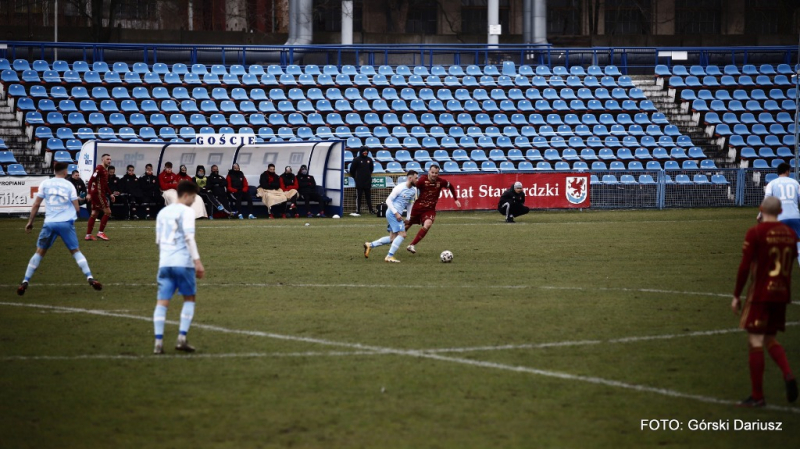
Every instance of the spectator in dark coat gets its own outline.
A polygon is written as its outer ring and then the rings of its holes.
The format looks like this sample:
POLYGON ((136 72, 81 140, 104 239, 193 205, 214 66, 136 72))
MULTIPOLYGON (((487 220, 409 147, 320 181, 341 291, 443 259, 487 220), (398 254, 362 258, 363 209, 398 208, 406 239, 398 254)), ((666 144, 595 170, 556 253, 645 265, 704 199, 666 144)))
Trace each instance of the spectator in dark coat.
POLYGON ((521 182, 516 182, 513 186, 505 191, 500 198, 498 205, 498 211, 505 216, 505 221, 508 223, 514 223, 514 217, 518 217, 526 214, 531 210, 524 205, 525 199, 525 194, 523 190, 523 186, 521 182))
POLYGON ((305 208, 307 213, 307 217, 312 217, 312 213, 309 205, 310 201, 317 201, 320 206, 320 210, 319 217, 325 217, 325 207, 330 202, 330 198, 320 195, 317 190, 317 185, 314 177, 309 174, 306 165, 302 165, 297 175, 298 191, 300 195, 300 199, 305 201, 305 208))
POLYGON ((76 192, 79 198, 79 203, 83 204, 86 202, 87 188, 85 183, 80 177, 79 170, 74 170, 68 180, 75 186, 76 192))
POLYGON ((127 206, 128 212, 128 218, 139 219, 138 214, 137 207, 142 201, 142 194, 139 180, 135 174, 135 169, 133 165, 128 165, 126 168, 126 174, 119 180, 119 187, 120 195, 119 200, 123 202, 127 206))
POLYGON ((112 216, 116 218, 129 218, 129 211, 127 201, 120 198, 122 194, 121 189, 121 180, 116 174, 114 165, 110 165, 108 168, 108 175, 109 197, 112 212, 112 216))
POLYGON ((284 173, 280 177, 280 187, 286 197, 289 204, 289 215, 293 214, 295 218, 299 217, 296 204, 298 196, 298 185, 296 177, 293 173, 291 167, 287 166, 284 173))
MULTIPOLYGON (((245 201, 247 205, 247 212, 249 220, 257 218, 252 213, 252 198, 249 192, 249 188, 247 180, 243 173, 240 169, 239 164, 234 164, 227 176, 227 188, 234 200, 232 206, 236 214, 242 202, 245 201)), ((239 219, 243 219, 243 214, 237 214, 239 219)))
POLYGON ((368 155, 368 149, 362 149, 361 154, 352 161, 349 172, 351 176, 355 181, 356 187, 356 212, 350 215, 359 216, 361 213, 361 205, 362 199, 366 199, 367 205, 371 214, 376 214, 372 204, 371 191, 372 179, 372 175, 374 168, 374 161, 368 155))
POLYGON ((227 192, 227 180, 219 174, 219 169, 217 165, 211 165, 211 173, 207 178, 206 186, 210 193, 216 201, 219 204, 223 207, 222 211, 229 215, 233 215, 230 209, 230 205, 227 192))
POLYGON ((139 178, 139 184, 142 195, 142 199, 146 214, 145 218, 148 219, 155 216, 163 205, 163 199, 161 192, 158 178, 153 173, 153 168, 152 164, 147 164, 145 168, 145 174, 139 178))

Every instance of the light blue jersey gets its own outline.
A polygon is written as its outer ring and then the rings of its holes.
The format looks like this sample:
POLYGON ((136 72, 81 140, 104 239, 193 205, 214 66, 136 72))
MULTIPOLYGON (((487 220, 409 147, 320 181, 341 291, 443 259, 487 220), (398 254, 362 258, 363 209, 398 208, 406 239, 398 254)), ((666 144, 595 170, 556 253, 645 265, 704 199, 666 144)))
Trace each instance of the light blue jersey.
POLYGON ((416 200, 417 194, 417 190, 415 186, 407 187, 407 183, 404 182, 394 187, 386 201, 388 209, 388 213, 392 215, 396 213, 401 213, 407 209, 410 217, 411 205, 416 200))
POLYGON ((417 196, 417 189, 413 186, 409 188, 406 183, 402 183, 394 187, 386 201, 388 211, 386 215, 388 226, 388 231, 392 233, 397 233, 405 230, 405 224, 402 220, 398 220, 395 214, 398 213, 402 214, 403 210, 407 210, 407 215, 406 219, 410 219, 412 205, 417 196))
POLYGON ((798 207, 798 202, 800 199, 800 183, 790 177, 784 176, 780 176, 767 184, 765 191, 765 196, 774 196, 781 200, 782 206, 782 212, 778 217, 779 221, 796 219, 800 219, 800 210, 798 207))
POLYGON ((76 212, 73 201, 78 199, 76 190, 72 183, 63 178, 52 178, 41 182, 36 196, 43 199, 45 204, 45 223, 70 222, 74 222, 77 218, 76 212))
POLYGON ((183 267, 194 268, 194 263, 187 245, 186 236, 195 234, 195 215, 193 209, 181 203, 174 203, 160 210, 157 217, 156 232, 156 241, 160 249, 159 267, 183 267))

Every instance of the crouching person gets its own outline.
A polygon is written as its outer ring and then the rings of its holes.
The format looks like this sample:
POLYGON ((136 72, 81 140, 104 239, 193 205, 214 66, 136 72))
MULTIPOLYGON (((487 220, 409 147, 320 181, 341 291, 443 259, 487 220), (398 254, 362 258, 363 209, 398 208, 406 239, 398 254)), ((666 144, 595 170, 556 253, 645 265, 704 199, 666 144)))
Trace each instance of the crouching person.
POLYGON ((529 213, 530 209, 524 205, 525 199, 525 194, 523 190, 523 186, 521 182, 516 182, 513 186, 505 191, 500 198, 498 206, 498 211, 505 216, 505 221, 508 223, 515 223, 514 217, 518 217, 529 213))

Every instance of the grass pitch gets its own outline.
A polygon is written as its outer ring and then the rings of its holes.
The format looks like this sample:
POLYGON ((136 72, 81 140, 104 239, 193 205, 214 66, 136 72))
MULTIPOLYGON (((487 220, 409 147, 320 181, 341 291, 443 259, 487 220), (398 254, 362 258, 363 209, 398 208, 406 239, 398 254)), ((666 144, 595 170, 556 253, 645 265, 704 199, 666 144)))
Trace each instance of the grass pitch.
MULTIPOLYGON (((382 262, 388 247, 376 248, 366 261, 360 245, 384 235, 385 221, 373 217, 199 222, 197 239, 208 277, 198 283, 198 305, 189 339, 199 351, 189 356, 170 349, 164 357, 151 356, 157 258, 153 222, 110 222, 110 242, 80 242, 96 277, 106 285, 102 292, 92 291, 60 241, 47 255, 23 298, 14 293, 34 249, 41 218, 32 235, 23 234, 24 219, 0 219, 2 259, 0 302, 0 447, 19 448, 153 447, 454 448, 546 447, 563 448, 610 447, 786 447, 800 438, 800 406, 786 404, 780 372, 768 357, 764 388, 770 409, 737 409, 730 404, 749 395, 746 340, 728 306, 745 230, 754 223, 755 209, 533 213, 508 226, 497 213, 443 213, 414 256, 400 250, 401 265, 382 262), (734 431, 735 420, 783 423, 781 432, 734 431), (682 430, 640 430, 643 419, 676 419, 682 430), (690 431, 691 420, 729 422, 730 431, 690 431), (440 264, 438 254, 447 248, 456 255, 453 264, 440 264)), ((800 305, 789 306, 787 334, 778 335, 797 374, 800 370, 800 305)), ((175 300, 169 311, 165 343, 174 342, 181 300, 175 300)), ((78 222, 79 237, 86 222, 78 222)))

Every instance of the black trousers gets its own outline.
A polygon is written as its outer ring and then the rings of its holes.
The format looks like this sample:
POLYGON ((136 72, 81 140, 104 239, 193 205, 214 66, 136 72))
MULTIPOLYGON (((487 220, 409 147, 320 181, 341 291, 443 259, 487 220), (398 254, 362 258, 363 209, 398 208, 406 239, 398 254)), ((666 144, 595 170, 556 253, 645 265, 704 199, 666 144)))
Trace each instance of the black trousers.
POLYGON ((311 213, 310 204, 311 201, 315 201, 319 203, 321 212, 324 212, 325 206, 329 200, 327 197, 324 197, 316 192, 312 191, 313 192, 303 192, 300 196, 300 201, 304 201, 306 213, 311 213))
POLYGON ((112 216, 117 216, 129 219, 136 215, 137 211, 137 205, 141 202, 141 198, 138 198, 132 195, 124 193, 116 197, 116 201, 111 204, 112 216))
POLYGON ((371 195, 371 186, 366 187, 360 186, 356 186, 356 213, 361 213, 361 206, 362 198, 365 198, 368 207, 370 212, 373 212, 373 207, 371 195))
POLYGON ((530 209, 524 205, 518 204, 514 204, 506 202, 498 206, 498 211, 502 214, 507 218, 510 216, 513 217, 518 217, 529 213, 530 209))
POLYGON ((219 192, 215 192, 211 191, 208 195, 212 199, 223 206, 223 211, 229 214, 231 213, 230 202, 226 191, 219 192))
POLYGON ((147 216, 153 217, 154 219, 160 209, 164 206, 164 198, 159 194, 154 195, 145 195, 141 197, 140 207, 144 207, 147 216))
POLYGON ((215 211, 219 210, 219 206, 223 207, 222 211, 223 211, 229 214, 230 213, 217 199, 210 191, 204 190, 199 191, 199 195, 203 201, 206 208, 207 213, 209 217, 212 217, 215 211))
POLYGON ((247 205, 247 210, 246 214, 248 215, 252 214, 252 206, 253 208, 252 198, 249 192, 243 191, 239 191, 234 193, 230 193, 234 200, 233 210, 239 211, 240 206, 243 201, 246 201, 247 205))

